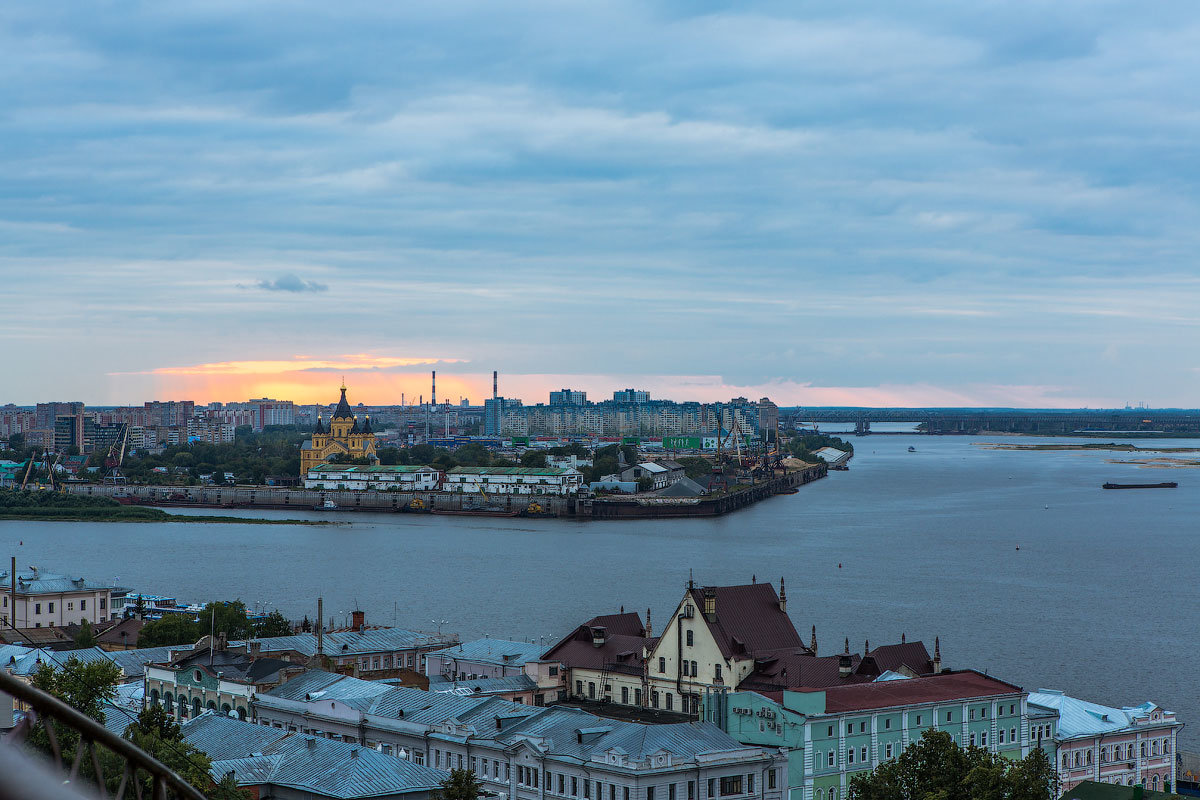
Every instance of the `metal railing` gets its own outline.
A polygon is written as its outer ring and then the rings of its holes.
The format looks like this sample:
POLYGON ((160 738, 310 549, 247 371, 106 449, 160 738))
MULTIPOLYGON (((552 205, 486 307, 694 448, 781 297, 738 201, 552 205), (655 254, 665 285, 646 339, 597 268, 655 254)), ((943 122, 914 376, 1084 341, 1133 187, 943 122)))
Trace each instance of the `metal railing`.
MULTIPOLYGON (((64 775, 59 784, 71 786, 85 794, 122 800, 132 797, 142 800, 205 800, 205 796, 169 768, 127 740, 116 735, 97 722, 58 699, 0 670, 0 691, 25 704, 28 708, 22 721, 0 741, 0 748, 8 756, 33 731, 40 728, 45 732, 52 758, 51 765, 64 775), (109 793, 98 747, 102 747, 123 761, 119 784, 114 792, 109 793), (79 737, 70 764, 66 764, 66 754, 56 731, 56 723, 79 737), (142 776, 149 776, 152 793, 150 799, 143 796, 142 776)), ((6 770, 0 773, 0 798, 32 797, 19 784, 28 776, 11 774, 6 770)))

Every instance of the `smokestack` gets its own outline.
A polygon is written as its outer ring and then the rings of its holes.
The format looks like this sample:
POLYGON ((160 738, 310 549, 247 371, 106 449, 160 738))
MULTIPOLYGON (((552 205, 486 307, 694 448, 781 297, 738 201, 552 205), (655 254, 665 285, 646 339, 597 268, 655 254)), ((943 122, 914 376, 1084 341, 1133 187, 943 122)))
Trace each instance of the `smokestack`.
POLYGON ((432 371, 431 386, 431 406, 437 406, 436 393, 436 370, 432 371))
POLYGON ((493 399, 498 398, 498 371, 493 371, 493 399))

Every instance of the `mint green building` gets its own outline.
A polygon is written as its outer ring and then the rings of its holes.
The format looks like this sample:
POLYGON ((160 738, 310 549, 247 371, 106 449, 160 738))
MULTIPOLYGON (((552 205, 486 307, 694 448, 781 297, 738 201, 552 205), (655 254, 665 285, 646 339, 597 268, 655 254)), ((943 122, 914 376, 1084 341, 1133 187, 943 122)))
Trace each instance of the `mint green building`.
POLYGON ((895 757, 928 729, 947 731, 960 746, 979 746, 1013 759, 1021 759, 1030 751, 1027 695, 1018 687, 974 671, 957 671, 910 679, 890 672, 873 682, 811 690, 772 692, 713 692, 704 697, 704 716, 744 744, 787 748, 789 800, 845 800, 852 775, 895 757))

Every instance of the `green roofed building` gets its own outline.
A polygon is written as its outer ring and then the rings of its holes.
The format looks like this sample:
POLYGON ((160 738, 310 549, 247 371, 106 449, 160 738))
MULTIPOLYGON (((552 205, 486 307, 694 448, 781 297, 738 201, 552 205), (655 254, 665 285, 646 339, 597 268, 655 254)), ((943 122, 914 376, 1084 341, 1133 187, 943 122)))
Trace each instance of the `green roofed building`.
POLYGON ((1167 800, 1171 798, 1183 798, 1183 795, 1145 789, 1139 785, 1135 786, 1103 783, 1092 781, 1085 781, 1063 794, 1059 800, 1167 800))
POLYGON ((321 490, 383 490, 412 491, 436 491, 440 485, 441 474, 435 467, 415 465, 358 465, 321 463, 309 469, 305 478, 305 488, 321 490))
POLYGON ((543 495, 565 495, 577 493, 581 485, 583 475, 577 470, 570 468, 547 467, 543 468, 523 467, 456 467, 445 473, 444 491, 463 493, 543 495))

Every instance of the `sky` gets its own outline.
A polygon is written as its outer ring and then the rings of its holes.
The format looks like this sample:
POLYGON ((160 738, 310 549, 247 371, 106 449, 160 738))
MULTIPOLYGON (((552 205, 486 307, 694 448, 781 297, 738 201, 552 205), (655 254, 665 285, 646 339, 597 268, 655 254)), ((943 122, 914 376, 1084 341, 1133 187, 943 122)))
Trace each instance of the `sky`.
POLYGON ((497 369, 502 394, 538 401, 552 388, 582 388, 598 400, 625 386, 684 401, 769 396, 781 405, 1200 406, 1200 224, 1200 8, 1193 2, 760 3, 668 2, 243 2, 239 1, 0 3, 0 403, 79 399, 97 406, 154 399, 334 401, 343 375, 355 402, 390 403, 429 393, 429 370, 438 370, 440 398, 482 400, 497 369))

